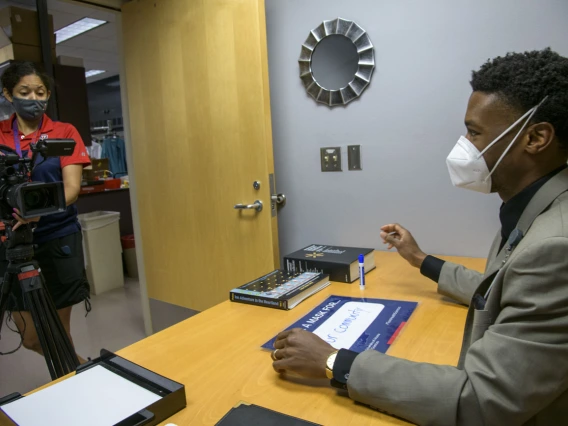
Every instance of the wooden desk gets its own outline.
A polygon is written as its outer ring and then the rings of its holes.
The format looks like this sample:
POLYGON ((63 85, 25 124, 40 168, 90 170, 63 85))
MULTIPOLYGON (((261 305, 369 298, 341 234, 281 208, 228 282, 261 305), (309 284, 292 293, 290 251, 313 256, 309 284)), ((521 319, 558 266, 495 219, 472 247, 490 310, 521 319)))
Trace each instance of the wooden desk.
MULTIPOLYGON (((372 410, 338 394, 325 380, 308 382, 284 380, 273 371, 269 352, 261 350, 260 346, 320 303, 331 294, 358 297, 361 293, 357 282, 353 284, 335 283, 290 311, 285 311, 234 303, 226 301, 187 320, 119 351, 119 355, 169 378, 185 384, 188 407, 167 421, 179 425, 215 425, 238 401, 245 401, 324 425, 399 425, 407 423, 372 410)), ((367 274, 367 287, 363 295, 370 297, 416 301, 419 305, 406 326, 387 354, 416 361, 456 365, 460 350, 466 309, 437 294, 435 284, 420 275, 419 271, 411 267, 396 253, 376 252, 377 269, 367 274)), ((485 259, 460 258, 446 258, 478 270, 484 269, 485 259)))

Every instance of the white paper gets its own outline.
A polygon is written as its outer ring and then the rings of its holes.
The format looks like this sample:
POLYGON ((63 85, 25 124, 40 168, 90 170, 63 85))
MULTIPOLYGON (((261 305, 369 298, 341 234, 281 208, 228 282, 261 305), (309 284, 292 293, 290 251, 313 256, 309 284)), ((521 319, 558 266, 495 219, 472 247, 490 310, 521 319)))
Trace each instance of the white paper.
POLYGON ((1 407, 8 416, 20 426, 54 425, 63 426, 112 426, 161 399, 161 397, 115 374, 100 365, 92 368, 52 386, 1 407))
POLYGON ((385 306, 380 304, 357 302, 347 302, 342 306, 330 317, 312 332, 332 345, 336 349, 349 349, 365 331, 378 316, 385 306))

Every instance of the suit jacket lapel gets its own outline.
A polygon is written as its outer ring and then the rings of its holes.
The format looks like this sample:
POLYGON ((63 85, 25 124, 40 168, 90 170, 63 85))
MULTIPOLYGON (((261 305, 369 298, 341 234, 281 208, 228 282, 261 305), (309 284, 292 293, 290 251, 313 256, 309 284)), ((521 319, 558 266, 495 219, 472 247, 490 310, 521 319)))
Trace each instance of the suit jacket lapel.
POLYGON ((502 261, 505 257, 505 245, 499 252, 499 248, 502 238, 500 229, 495 238, 491 247, 486 268, 484 275, 484 279, 491 276, 501 267, 502 261))
POLYGON ((501 230, 500 228, 496 235, 491 246, 487 261, 486 269, 484 275, 486 275, 491 265, 497 256, 500 243, 502 238, 501 234, 501 230))

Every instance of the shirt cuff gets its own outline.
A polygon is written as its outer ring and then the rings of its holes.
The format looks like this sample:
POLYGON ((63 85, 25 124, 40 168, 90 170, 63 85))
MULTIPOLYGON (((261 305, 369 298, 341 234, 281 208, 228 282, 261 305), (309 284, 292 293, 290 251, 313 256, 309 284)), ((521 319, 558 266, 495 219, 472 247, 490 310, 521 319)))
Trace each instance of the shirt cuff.
POLYGON ((443 265, 446 264, 444 260, 428 255, 424 260, 420 268, 421 274, 425 276, 438 283, 443 265))
POLYGON ((334 381, 343 385, 344 388, 348 380, 350 371, 355 359, 359 354, 356 352, 344 349, 338 351, 334 364, 333 369, 333 373, 334 381))

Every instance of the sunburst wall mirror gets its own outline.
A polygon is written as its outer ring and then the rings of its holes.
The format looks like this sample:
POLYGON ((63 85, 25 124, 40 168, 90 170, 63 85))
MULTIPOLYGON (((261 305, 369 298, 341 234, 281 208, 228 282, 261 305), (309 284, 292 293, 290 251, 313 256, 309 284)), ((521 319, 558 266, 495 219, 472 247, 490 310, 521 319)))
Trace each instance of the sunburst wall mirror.
POLYGON ((341 105, 345 105, 360 96, 369 84, 375 67, 374 48, 366 31, 354 22, 340 18, 328 21, 323 21, 319 26, 312 30, 302 46, 299 60, 300 76, 307 93, 317 101, 331 107, 341 105))

